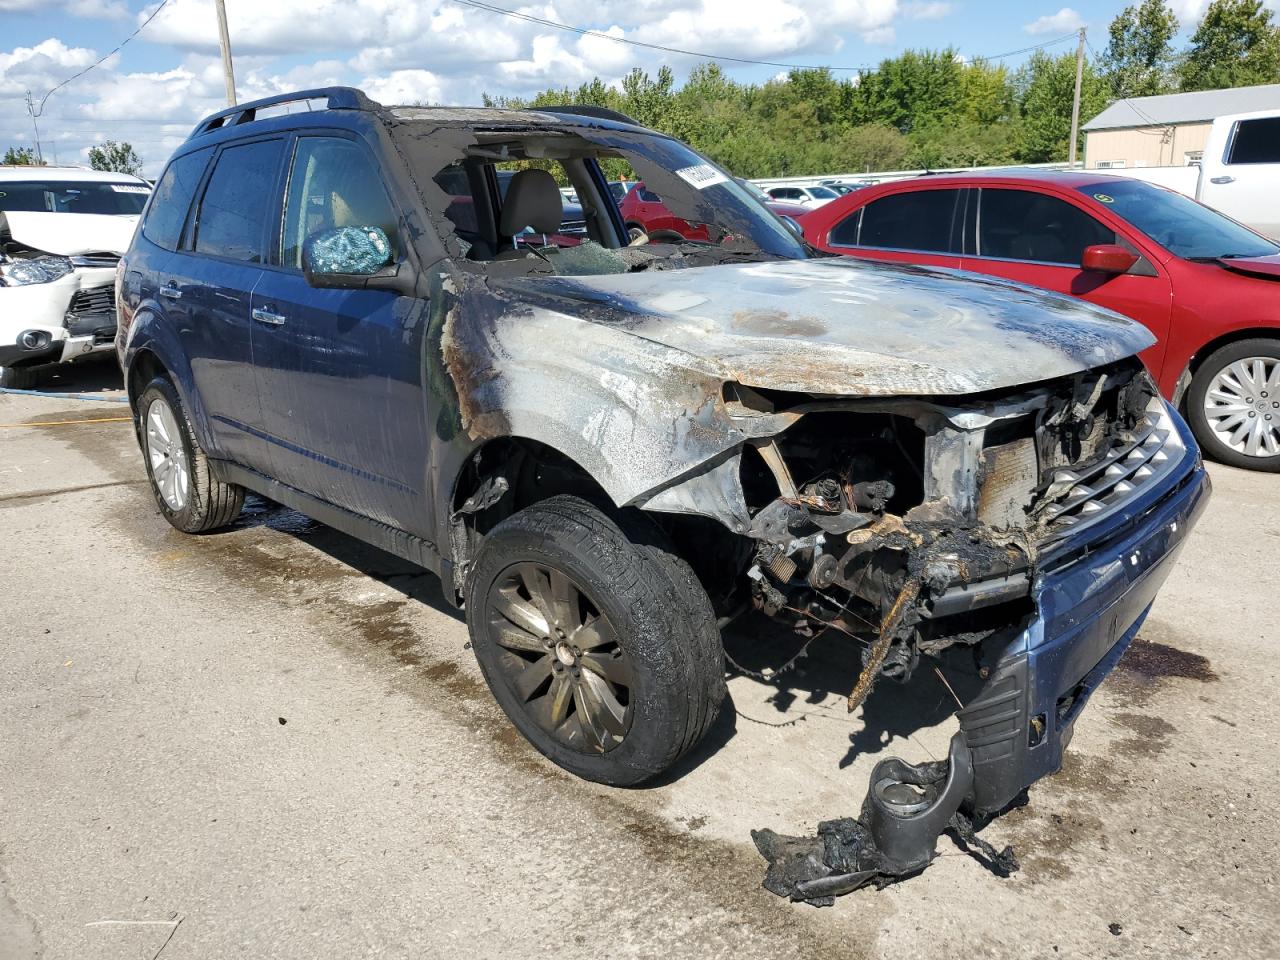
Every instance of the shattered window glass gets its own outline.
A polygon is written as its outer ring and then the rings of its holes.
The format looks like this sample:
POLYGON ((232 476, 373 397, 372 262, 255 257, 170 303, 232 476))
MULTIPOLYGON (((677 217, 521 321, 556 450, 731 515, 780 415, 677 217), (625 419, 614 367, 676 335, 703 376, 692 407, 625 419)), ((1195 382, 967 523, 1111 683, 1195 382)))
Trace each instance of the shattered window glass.
POLYGON ((806 258, 806 246, 789 228, 729 175, 681 143, 663 136, 572 124, 510 127, 432 127, 423 117, 391 128, 411 166, 429 175, 413 177, 451 256, 507 273, 552 273, 561 275, 691 266, 757 259, 806 258), (592 248, 569 258, 561 254, 579 246, 592 248), (619 235, 617 220, 625 222, 625 234, 619 235))
POLYGON ((355 227, 379 227, 391 242, 393 259, 398 248, 396 215, 381 184, 377 169, 370 157, 358 144, 344 138, 328 137, 305 137, 298 140, 289 183, 281 245, 281 264, 301 269, 303 244, 308 237, 338 228, 355 227))

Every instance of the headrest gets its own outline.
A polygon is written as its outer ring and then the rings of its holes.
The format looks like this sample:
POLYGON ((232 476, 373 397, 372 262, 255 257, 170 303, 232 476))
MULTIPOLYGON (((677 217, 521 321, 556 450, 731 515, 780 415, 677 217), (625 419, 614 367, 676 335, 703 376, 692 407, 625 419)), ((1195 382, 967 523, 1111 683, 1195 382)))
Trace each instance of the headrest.
POLYGON ((529 168, 517 172, 510 182, 502 209, 499 226, 501 235, 509 237, 517 235, 527 227, 538 233, 547 234, 557 232, 563 219, 563 201, 555 180, 551 173, 543 169, 529 168))

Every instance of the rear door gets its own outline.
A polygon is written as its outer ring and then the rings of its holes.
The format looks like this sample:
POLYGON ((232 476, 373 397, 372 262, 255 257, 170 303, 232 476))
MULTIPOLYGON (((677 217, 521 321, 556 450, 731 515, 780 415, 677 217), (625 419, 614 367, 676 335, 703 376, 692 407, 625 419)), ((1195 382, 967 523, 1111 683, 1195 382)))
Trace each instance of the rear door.
POLYGON ((1200 200, 1227 215, 1273 238, 1280 239, 1280 154, 1280 116, 1238 119, 1228 139, 1225 155, 1221 165, 1206 165, 1200 200))
POLYGON ((941 186, 920 188, 885 194, 851 211, 831 226, 825 237, 818 237, 818 244, 825 249, 872 259, 955 268, 960 267, 960 255, 968 191, 962 188, 941 186))
POLYGON ((985 186, 972 192, 976 210, 962 263, 964 269, 1000 277, 1075 296, 1142 322, 1156 335, 1159 341, 1141 355, 1151 370, 1159 374, 1171 313, 1171 283, 1162 267, 1143 256, 1126 275, 1110 275, 1080 269, 1084 248, 1098 244, 1120 244, 1141 255, 1141 249, 1134 239, 1104 223, 1080 206, 1049 193, 1026 189, 985 186))
POLYGON ((282 225, 271 259, 252 295, 253 343, 258 386, 276 479, 309 494, 400 529, 423 533, 429 529, 422 493, 428 444, 421 363, 427 304, 386 290, 311 288, 302 273, 302 249, 307 237, 335 227, 377 226, 387 234, 399 260, 406 254, 398 213, 382 181, 375 157, 357 137, 336 131, 296 137, 280 215, 278 206, 274 219, 282 225))
POLYGON ((251 341, 250 296, 262 273, 270 227, 269 211, 277 186, 285 144, 284 138, 269 138, 224 145, 216 155, 191 220, 183 249, 170 258, 166 283, 158 292, 180 313, 179 332, 195 386, 207 416, 216 455, 264 471, 268 460, 253 364, 251 341))

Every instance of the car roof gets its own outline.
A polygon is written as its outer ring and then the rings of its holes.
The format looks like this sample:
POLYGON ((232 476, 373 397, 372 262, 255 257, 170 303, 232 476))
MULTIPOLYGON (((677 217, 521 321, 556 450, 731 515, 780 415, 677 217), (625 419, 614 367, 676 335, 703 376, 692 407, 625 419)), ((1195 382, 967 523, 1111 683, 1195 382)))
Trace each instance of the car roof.
POLYGON ((929 183, 945 184, 949 181, 963 181, 969 183, 983 181, 1029 185, 1050 184, 1066 188, 1074 188, 1114 180, 1116 176, 1107 171, 1055 171, 1011 168, 1007 170, 987 171, 962 171, 924 175, 902 180, 887 181, 877 185, 880 189, 908 183, 914 184, 929 183))
POLYGON ((122 183, 149 185, 145 180, 129 174, 109 171, 100 171, 85 167, 63 166, 0 165, 0 180, 29 180, 91 182, 122 183))

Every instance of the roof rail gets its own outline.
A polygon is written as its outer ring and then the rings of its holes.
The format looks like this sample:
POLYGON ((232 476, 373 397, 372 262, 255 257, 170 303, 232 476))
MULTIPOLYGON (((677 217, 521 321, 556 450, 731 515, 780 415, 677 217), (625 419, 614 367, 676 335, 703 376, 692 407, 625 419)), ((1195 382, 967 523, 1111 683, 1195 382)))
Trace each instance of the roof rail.
POLYGON ((366 96, 361 90, 352 87, 332 86, 280 94, 237 105, 212 114, 200 121, 189 136, 190 139, 216 129, 253 121, 258 110, 282 104, 315 99, 326 99, 327 109, 376 110, 380 105, 366 96))
POLYGON ((527 108, 533 111, 582 116, 591 118, 608 120, 637 126, 641 126, 636 120, 625 114, 608 108, 590 104, 584 105, 569 104, 546 107, 533 107, 527 108))

